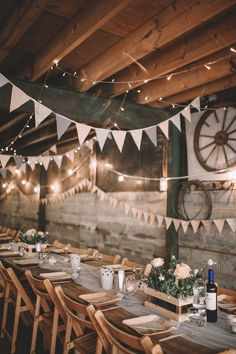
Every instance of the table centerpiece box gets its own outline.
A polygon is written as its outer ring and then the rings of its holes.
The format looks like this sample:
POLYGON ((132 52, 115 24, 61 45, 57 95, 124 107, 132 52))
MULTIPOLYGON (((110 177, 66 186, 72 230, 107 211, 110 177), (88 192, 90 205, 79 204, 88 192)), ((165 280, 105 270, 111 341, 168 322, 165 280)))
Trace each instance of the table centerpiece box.
POLYGON ((25 250, 29 253, 33 253, 37 251, 37 244, 40 244, 40 247, 42 250, 46 248, 48 244, 48 239, 47 234, 49 233, 45 233, 41 231, 37 231, 36 229, 29 229, 24 233, 22 232, 19 237, 20 243, 20 245, 24 247, 25 250))
POLYGON ((147 286, 145 290, 147 297, 144 305, 157 312, 162 315, 179 322, 184 322, 187 318, 187 309, 193 305, 193 285, 198 276, 198 271, 196 268, 193 272, 188 265, 183 263, 179 263, 175 256, 173 255, 169 264, 164 264, 164 260, 161 258, 157 258, 152 261, 152 268, 147 278, 146 282, 147 286))

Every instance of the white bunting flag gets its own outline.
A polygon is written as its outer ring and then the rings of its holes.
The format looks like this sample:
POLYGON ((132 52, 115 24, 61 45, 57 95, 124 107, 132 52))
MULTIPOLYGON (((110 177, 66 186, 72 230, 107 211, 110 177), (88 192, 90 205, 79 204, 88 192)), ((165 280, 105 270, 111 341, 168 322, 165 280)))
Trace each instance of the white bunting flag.
POLYGON ((70 125, 71 123, 71 121, 58 114, 56 114, 56 123, 57 129, 58 141, 65 132, 70 125))
POLYGON ((156 126, 146 129, 144 129, 145 132, 148 136, 152 143, 156 146, 157 146, 157 131, 156 126))
POLYGON ((195 235, 198 229, 200 224, 200 220, 191 220, 191 225, 193 229, 194 233, 195 235))
POLYGON ((152 213, 150 213, 149 216, 150 224, 154 224, 155 223, 156 215, 152 213))
POLYGON ((113 129, 112 133, 115 141, 120 151, 121 153, 123 148, 123 147, 127 131, 126 133, 126 131, 114 130, 113 129))
POLYGON ((19 156, 14 156, 15 163, 18 170, 21 166, 23 161, 23 157, 19 156))
POLYGON ((158 225, 160 227, 161 227, 164 219, 164 217, 160 215, 157 215, 158 225))
POLYGON ((181 132, 181 127, 180 116, 181 115, 177 114, 172 117, 170 119, 175 126, 177 127, 180 132, 181 132))
POLYGON ((158 124, 158 126, 162 131, 164 135, 165 135, 168 140, 169 138, 169 120, 167 120, 163 122, 158 124))
POLYGON ((101 151, 102 151, 107 138, 109 133, 110 133, 110 131, 106 129, 97 128, 95 129, 97 138, 101 151))
POLYGON ((69 160, 70 159, 71 162, 74 162, 74 150, 72 150, 68 152, 67 151, 66 156, 69 160))
POLYGON ((51 158, 50 156, 45 156, 41 158, 41 162, 42 162, 45 169, 46 170, 47 170, 50 162, 51 158))
POLYGON ((32 171, 35 167, 35 158, 33 157, 28 157, 29 167, 30 165, 31 169, 32 171))
POLYGON ((36 101, 34 101, 35 109, 35 128, 53 112, 48 108, 45 106, 41 104, 36 101))
POLYGON ((176 233, 177 232, 180 226, 180 220, 178 219, 173 219, 173 223, 175 228, 176 233))
POLYGON ((181 112, 182 115, 190 122, 191 122, 191 116, 190 107, 188 104, 188 106, 184 108, 181 112))
POLYGON ((143 214, 142 210, 138 209, 137 212, 137 218, 136 216, 137 220, 141 220, 143 215, 143 214))
POLYGON ((201 221, 207 232, 207 234, 209 234, 211 226, 212 220, 201 220, 201 221))
POLYGON ((225 220, 226 219, 216 219, 214 220, 213 220, 216 227, 219 233, 220 234, 221 234, 224 226, 225 220))
POLYGON ((82 145, 87 137, 91 129, 91 127, 87 125, 80 123, 76 123, 77 132, 80 145, 82 146, 82 145))
POLYGON ((170 229, 169 228, 172 223, 173 219, 168 217, 165 217, 165 220, 166 230, 170 229))
POLYGON ((2 163, 2 168, 6 168, 4 167, 8 164, 7 163, 11 157, 12 156, 6 155, 0 155, 1 165, 2 163))
POLYGON ((148 222, 149 214, 147 212, 143 212, 144 221, 147 222, 148 222))
POLYGON ((21 172, 26 173, 26 163, 23 163, 20 168, 21 172))
POLYGON ((1 73, 0 75, 0 87, 1 87, 8 83, 9 82, 6 77, 4 77, 1 73))
POLYGON ((181 225, 183 229, 183 230, 185 234, 187 230, 190 222, 188 221, 183 221, 182 219, 181 224, 181 225))
POLYGON ((226 220, 229 226, 233 233, 236 231, 236 218, 227 218, 226 220))
POLYGON ((199 111, 200 111, 200 97, 195 98, 191 103, 191 106, 195 108, 199 111))
POLYGON ((14 86, 13 85, 12 90, 11 96, 10 107, 9 112, 11 112, 30 100, 30 97, 23 92, 23 91, 18 88, 14 86))
POLYGON ((57 147, 55 143, 54 145, 53 145, 49 148, 49 152, 50 151, 54 153, 57 154, 57 147))
POLYGON ((137 212, 137 208, 131 208, 131 211, 134 218, 136 218, 137 212))
POLYGON ((54 155, 56 156, 52 156, 54 160, 58 167, 59 169, 61 166, 62 160, 62 156, 58 155, 54 155))
POLYGON ((130 131, 130 133, 135 143, 138 148, 138 150, 140 150, 142 137, 142 132, 144 132, 140 129, 136 130, 134 130, 130 131))

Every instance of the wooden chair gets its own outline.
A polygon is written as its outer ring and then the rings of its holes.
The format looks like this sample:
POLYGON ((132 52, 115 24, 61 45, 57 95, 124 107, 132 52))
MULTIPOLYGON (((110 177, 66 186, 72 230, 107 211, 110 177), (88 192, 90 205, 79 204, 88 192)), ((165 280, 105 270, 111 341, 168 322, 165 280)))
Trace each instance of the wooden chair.
POLYGON ((119 264, 121 259, 121 256, 119 255, 115 255, 115 256, 104 254, 103 256, 103 260, 105 263, 109 263, 115 265, 115 264, 119 264))
POLYGON ((84 248, 72 247, 71 248, 71 252, 73 253, 77 253, 81 255, 88 255, 89 253, 89 249, 84 248))
MULTIPOLYGON (((109 322, 105 317, 102 311, 98 310, 93 314, 98 323, 101 331, 103 331, 105 336, 109 342, 111 346, 111 354, 119 354, 120 352, 123 354, 136 354, 138 350, 138 352, 142 352, 146 354, 152 354, 152 350, 155 348, 151 340, 148 336, 141 337, 131 335, 119 329, 109 322)), ((160 345, 156 345, 155 354, 164 354, 160 346, 160 345)))
POLYGON ((93 325, 89 318, 87 313, 86 306, 79 303, 73 300, 63 293, 62 287, 58 286, 55 289, 55 291, 62 304, 67 315, 66 332, 65 336, 64 349, 63 354, 67 354, 71 348, 75 348, 82 354, 87 354, 91 353, 102 354, 102 347, 101 343, 98 339, 97 334, 93 325), (80 328, 80 332, 72 339, 72 331, 76 332, 75 328, 79 323, 80 328))
POLYGON ((66 245, 65 244, 58 241, 59 240, 54 240, 52 246, 58 248, 64 248, 66 245))
POLYGON ((41 325, 40 329, 41 329, 44 335, 44 345, 45 349, 50 347, 50 348, 54 354, 55 350, 55 346, 57 334, 66 329, 64 325, 58 325, 58 313, 57 308, 54 308, 53 303, 49 294, 44 284, 44 280, 36 279, 38 278, 33 277, 31 271, 26 271, 25 274, 36 296, 36 304, 34 314, 34 319, 32 337, 30 353, 31 354, 35 353, 36 344, 38 332, 39 325, 41 325))
POLYGON ((12 268, 5 269, 4 267, 0 267, 1 274, 4 279, 6 285, 5 289, 4 300, 3 317, 2 321, 1 336, 2 337, 6 336, 11 342, 11 353, 15 353, 16 347, 16 342, 17 338, 19 321, 21 315, 24 323, 29 325, 28 318, 24 316, 26 312, 31 314, 33 317, 34 311, 34 306, 32 302, 18 278, 12 268), (12 334, 10 334, 6 327, 7 318, 8 312, 8 307, 11 302, 15 308, 14 314, 14 318, 13 329, 12 334))
POLYGON ((142 264, 137 263, 132 261, 130 261, 126 258, 125 257, 122 261, 122 265, 133 268, 142 268, 144 272, 144 275, 148 275, 150 273, 152 266, 151 264, 147 264, 146 266, 142 264))

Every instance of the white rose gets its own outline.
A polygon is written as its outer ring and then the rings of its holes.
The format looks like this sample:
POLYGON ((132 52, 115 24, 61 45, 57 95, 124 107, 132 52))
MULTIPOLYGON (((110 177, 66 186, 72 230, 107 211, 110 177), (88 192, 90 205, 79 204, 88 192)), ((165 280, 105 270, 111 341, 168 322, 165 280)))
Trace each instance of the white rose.
POLYGON ((175 277, 178 279, 185 279, 189 277, 190 275, 190 270, 191 270, 189 266, 187 264, 183 263, 179 264, 178 263, 174 272, 175 277))
POLYGON ((44 232, 40 231, 38 231, 38 235, 40 236, 44 236, 44 232))
POLYGON ((159 278, 160 281, 164 281, 165 279, 166 278, 162 275, 160 275, 159 278))
POLYGON ((164 259, 159 257, 160 258, 156 258, 151 261, 152 266, 155 267, 159 267, 163 265, 164 263, 164 259))
POLYGON ((194 269, 193 274, 196 275, 198 274, 199 270, 198 269, 194 269))
POLYGON ((34 236, 36 234, 36 230, 34 229, 29 229, 26 231, 26 235, 29 236, 34 236))
POLYGON ((176 256, 174 255, 173 254, 171 258, 172 260, 176 259, 176 256))

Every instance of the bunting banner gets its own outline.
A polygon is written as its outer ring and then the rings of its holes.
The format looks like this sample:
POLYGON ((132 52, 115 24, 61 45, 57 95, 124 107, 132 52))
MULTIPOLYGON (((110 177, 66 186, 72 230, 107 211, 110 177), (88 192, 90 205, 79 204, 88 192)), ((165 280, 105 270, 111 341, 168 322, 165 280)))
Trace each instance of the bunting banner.
POLYGON ((144 222, 150 225, 155 225, 159 227, 163 227, 167 230, 173 225, 176 232, 181 229, 185 235, 191 227, 195 235, 199 228, 203 226, 208 236, 210 232, 212 225, 215 225, 214 233, 217 230, 219 234, 221 234, 226 224, 234 234, 236 231, 236 218, 226 218, 206 220, 202 220, 198 219, 194 220, 183 220, 160 215, 135 207, 110 195, 109 193, 106 193, 87 179, 84 179, 68 190, 66 192, 49 194, 46 198, 39 199, 37 195, 26 195, 18 188, 20 196, 26 201, 33 203, 51 204, 64 201, 66 199, 72 197, 76 193, 83 191, 93 193, 97 193, 97 197, 102 201, 108 203, 109 207, 123 211, 125 215, 141 222, 144 222))
POLYGON ((181 132, 180 117, 182 116, 189 121, 191 121, 191 107, 200 110, 200 97, 197 97, 183 109, 172 117, 169 118, 153 126, 125 131, 121 130, 101 129, 95 128, 86 124, 79 123, 68 117, 59 114, 35 99, 16 86, 4 76, 0 73, 0 88, 7 84, 12 85, 12 90, 9 111, 10 112, 18 108, 30 100, 34 102, 35 125, 36 129, 48 116, 52 114, 55 116, 56 122, 57 136, 59 140, 63 134, 64 134, 71 123, 75 124, 77 130, 79 143, 82 145, 87 137, 91 129, 93 129, 97 136, 99 145, 102 150, 108 136, 111 133, 121 153, 127 132, 130 133, 139 151, 140 150, 143 133, 144 130, 152 143, 156 146, 157 142, 156 135, 156 128, 159 127, 167 139, 169 139, 169 123, 172 122, 181 132))

